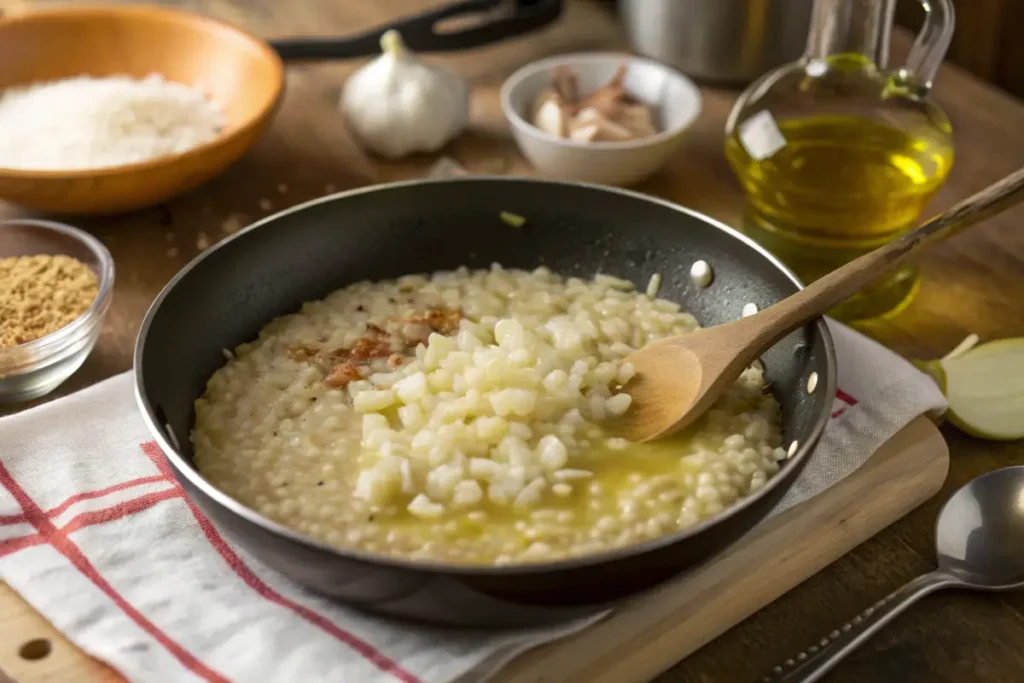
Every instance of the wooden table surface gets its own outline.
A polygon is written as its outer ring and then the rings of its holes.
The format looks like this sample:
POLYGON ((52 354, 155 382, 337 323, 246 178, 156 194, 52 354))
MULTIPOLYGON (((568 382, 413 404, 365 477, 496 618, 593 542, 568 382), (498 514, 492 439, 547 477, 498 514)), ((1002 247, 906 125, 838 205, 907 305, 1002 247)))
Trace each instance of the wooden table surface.
MULTIPOLYGON (((335 105, 343 80, 356 64, 290 66, 286 100, 272 128, 245 159, 216 180, 164 206, 117 218, 72 221, 95 233, 115 257, 118 278, 113 304, 99 344, 83 368, 49 399, 65 395, 130 367, 132 345, 143 313, 161 286, 198 252, 198 246, 268 213, 260 207, 268 199, 274 211, 323 194, 376 182, 421 176, 434 159, 425 157, 387 165, 369 159, 351 142, 335 105)), ((933 566, 933 521, 944 496, 981 472, 1024 462, 1024 443, 992 443, 975 440, 947 427, 943 430, 952 450, 952 466, 944 493, 686 660, 659 679, 666 683, 755 680, 774 664, 800 650, 899 585, 933 566)), ((926 281, 916 301, 901 316, 869 330, 874 336, 907 357, 941 356, 972 331, 986 339, 1024 334, 1024 211, 1024 207, 1001 215, 960 238, 934 249, 921 261, 926 281)), ((999 683, 1024 680, 1024 594, 984 595, 948 593, 928 598, 843 663, 828 681, 999 683)), ((530 172, 515 150, 499 111, 497 92, 503 78, 519 65, 545 55, 579 50, 624 48, 625 42, 615 18, 602 6, 581 0, 571 1, 559 25, 515 41, 471 53, 440 58, 474 81, 472 129, 444 152, 475 171, 530 172)), ((946 109, 955 128, 957 158, 951 176, 931 208, 940 210, 1024 163, 1024 104, 979 82, 956 68, 946 67, 940 75, 934 96, 946 109)), ((638 188, 735 224, 742 209, 742 196, 723 156, 723 125, 737 92, 704 88, 704 113, 668 169, 638 188)), ((376 0, 370 2, 307 0, 168 0, 168 4, 199 10, 243 26, 262 36, 352 32, 444 2, 440 0, 376 0)), ((0 9, 13 13, 34 4, 29 0, 0 0, 0 9)), ((0 216, 21 215, 18 209, 0 204, 0 216)))

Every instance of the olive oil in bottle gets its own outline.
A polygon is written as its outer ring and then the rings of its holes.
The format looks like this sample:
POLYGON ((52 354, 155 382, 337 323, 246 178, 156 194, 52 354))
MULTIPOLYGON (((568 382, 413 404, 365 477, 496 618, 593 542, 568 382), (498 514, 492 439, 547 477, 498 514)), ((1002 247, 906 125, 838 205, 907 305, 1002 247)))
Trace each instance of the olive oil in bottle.
MULTIPOLYGON (((890 37, 897 0, 814 0, 806 51, 801 59, 775 68, 749 85, 736 101, 727 123, 725 153, 747 196, 747 219, 742 228, 808 283, 915 227, 929 200, 945 180, 953 160, 952 131, 944 111, 928 96, 954 32, 954 14, 952 0, 928 0, 922 29, 904 65, 889 65, 890 37)), ((879 273, 880 279, 829 313, 849 323, 895 314, 909 303, 918 286, 917 269, 911 265, 894 274, 879 273)))
POLYGON ((874 247, 913 225, 928 200, 944 181, 952 162, 952 148, 940 137, 914 137, 906 132, 869 119, 849 116, 797 118, 777 124, 786 144, 773 155, 761 160, 753 158, 736 138, 727 142, 727 155, 747 193, 754 219, 766 230, 788 233, 800 241, 874 247))
MULTIPOLYGON (((845 115, 841 116, 817 116, 759 123, 775 127, 759 134, 773 136, 775 151, 766 157, 751 151, 751 128, 737 128, 726 142, 726 154, 748 197, 748 210, 745 230, 797 272, 806 281, 812 281, 852 259, 891 240, 914 227, 924 207, 944 181, 952 164, 953 150, 947 135, 929 130, 915 134, 869 118, 845 115)), ((907 268, 878 282, 839 311, 847 318, 863 318, 894 311, 911 296, 917 285, 916 269, 907 268)))

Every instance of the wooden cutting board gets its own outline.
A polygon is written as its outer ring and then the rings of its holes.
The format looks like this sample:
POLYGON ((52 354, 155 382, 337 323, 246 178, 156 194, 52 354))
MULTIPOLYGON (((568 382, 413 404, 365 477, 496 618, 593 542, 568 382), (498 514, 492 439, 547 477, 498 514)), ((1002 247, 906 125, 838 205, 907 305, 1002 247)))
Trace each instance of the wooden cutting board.
MULTIPOLYGON (((921 504, 941 488, 949 463, 948 448, 939 431, 928 419, 921 416, 883 445, 861 469, 819 496, 767 522, 707 566, 624 607, 605 620, 572 637, 523 654, 507 666, 494 683, 642 683, 659 674, 921 504)), ((113 670, 84 654, 63 637, 5 584, 0 584, 0 683, 6 683, 3 673, 21 683, 103 683, 123 680, 113 670), (51 647, 47 656, 28 660, 19 653, 38 654, 45 646, 40 639, 51 647)))

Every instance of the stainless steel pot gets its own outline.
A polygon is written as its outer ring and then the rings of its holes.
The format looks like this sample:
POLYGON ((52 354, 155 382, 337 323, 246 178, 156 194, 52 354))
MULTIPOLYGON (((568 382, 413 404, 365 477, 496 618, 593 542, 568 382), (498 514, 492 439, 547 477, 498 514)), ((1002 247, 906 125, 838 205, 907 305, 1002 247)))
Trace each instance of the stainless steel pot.
POLYGON ((814 0, 618 0, 619 11, 633 49, 639 53, 666 63, 698 80, 731 84, 741 84, 752 80, 770 69, 800 57, 805 50, 814 0))

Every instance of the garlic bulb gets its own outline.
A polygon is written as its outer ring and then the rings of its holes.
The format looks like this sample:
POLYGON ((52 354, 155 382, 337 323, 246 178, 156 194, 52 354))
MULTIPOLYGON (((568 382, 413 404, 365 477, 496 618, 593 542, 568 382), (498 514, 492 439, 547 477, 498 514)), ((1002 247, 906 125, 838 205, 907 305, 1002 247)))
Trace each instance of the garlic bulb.
POLYGON ((387 158, 396 159, 417 152, 436 152, 464 129, 468 121, 469 89, 465 80, 449 69, 420 62, 406 47, 396 31, 390 30, 381 37, 382 55, 361 68, 350 77, 343 90, 340 105, 360 143, 369 150, 387 158))

